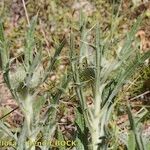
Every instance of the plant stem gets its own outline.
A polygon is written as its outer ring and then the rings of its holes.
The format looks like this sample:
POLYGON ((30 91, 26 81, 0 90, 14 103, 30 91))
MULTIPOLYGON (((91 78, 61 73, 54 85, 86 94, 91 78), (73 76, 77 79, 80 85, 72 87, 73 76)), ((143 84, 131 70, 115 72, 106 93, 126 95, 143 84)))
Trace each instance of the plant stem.
POLYGON ((25 1, 23 0, 22 1, 23 5, 26 17, 28 25, 30 26, 30 23, 28 13, 26 7, 25 1))
POLYGON ((99 136, 99 119, 97 119, 99 118, 95 119, 93 125, 94 125, 92 130, 94 130, 91 132, 92 142, 92 150, 98 150, 99 136))

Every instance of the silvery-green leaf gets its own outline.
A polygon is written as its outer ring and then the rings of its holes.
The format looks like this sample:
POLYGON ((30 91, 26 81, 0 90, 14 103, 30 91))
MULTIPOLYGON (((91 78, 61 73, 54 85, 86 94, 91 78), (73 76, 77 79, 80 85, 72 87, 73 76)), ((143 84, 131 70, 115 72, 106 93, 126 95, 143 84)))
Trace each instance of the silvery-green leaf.
POLYGON ((135 150, 136 147, 135 136, 132 130, 130 132, 129 130, 128 141, 128 150, 135 150))
POLYGON ((37 85, 41 82, 43 75, 44 77, 44 70, 42 65, 40 65, 34 70, 33 74, 32 79, 31 79, 29 84, 31 88, 33 88, 37 86, 39 86, 37 85))
POLYGON ((11 87, 14 89, 18 88, 19 85, 21 85, 19 84, 23 82, 26 76, 26 72, 23 66, 19 65, 21 66, 15 66, 14 70, 10 71, 9 74, 11 87))

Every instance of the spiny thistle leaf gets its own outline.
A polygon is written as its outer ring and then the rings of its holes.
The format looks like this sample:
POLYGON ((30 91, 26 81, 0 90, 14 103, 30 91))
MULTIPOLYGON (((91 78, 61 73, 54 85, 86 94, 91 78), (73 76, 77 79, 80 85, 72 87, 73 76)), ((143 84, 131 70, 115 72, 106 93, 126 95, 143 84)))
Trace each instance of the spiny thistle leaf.
POLYGON ((27 68, 28 68, 31 63, 32 65, 33 57, 33 51, 35 47, 35 39, 34 41, 35 29, 37 20, 37 16, 33 18, 31 22, 31 26, 30 24, 26 37, 25 53, 25 64, 27 68))
POLYGON ((45 71, 43 76, 42 83, 46 80, 49 74, 53 69, 55 63, 57 59, 57 58, 61 52, 64 47, 66 43, 66 39, 64 39, 61 43, 58 48, 56 48, 54 56, 51 58, 51 61, 49 61, 48 65, 45 71))
POLYGON ((8 69, 5 67, 7 66, 9 57, 8 46, 4 36, 4 31, 2 21, 0 18, 0 69, 4 70, 8 69))

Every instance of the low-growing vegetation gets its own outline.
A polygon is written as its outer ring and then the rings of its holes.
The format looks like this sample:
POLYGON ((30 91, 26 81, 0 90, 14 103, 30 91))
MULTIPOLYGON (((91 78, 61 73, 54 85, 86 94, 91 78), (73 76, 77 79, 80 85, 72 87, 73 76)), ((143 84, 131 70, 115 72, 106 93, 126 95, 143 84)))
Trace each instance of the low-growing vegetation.
POLYGON ((15 1, 11 2, 8 0, 0 3, 1 7, 0 30, 0 88, 0 114, 0 149, 35 150, 58 150, 110 150, 150 150, 149 117, 149 95, 150 97, 149 80, 150 71, 149 67, 150 49, 148 31, 147 26, 149 18, 149 13, 148 2, 109 1, 105 0, 91 1, 56 1, 38 1, 29 0, 15 1), (9 17, 9 5, 13 12, 9 17), (3 92, 4 87, 8 89, 8 92, 3 92), (127 10, 129 6, 133 10, 127 10), (97 9, 101 9, 99 14, 97 9), (9 20, 11 15, 12 21, 9 20), (136 10, 139 8, 143 10, 136 10))

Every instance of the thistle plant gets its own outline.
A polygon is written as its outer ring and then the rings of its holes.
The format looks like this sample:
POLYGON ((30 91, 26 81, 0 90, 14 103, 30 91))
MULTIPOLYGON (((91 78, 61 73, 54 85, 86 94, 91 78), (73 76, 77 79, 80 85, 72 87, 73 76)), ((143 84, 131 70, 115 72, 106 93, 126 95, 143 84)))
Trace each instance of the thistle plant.
MULTIPOLYGON (((12 133, 10 129, 1 121, 0 128, 8 134, 17 144, 15 149, 21 150, 28 149, 35 150, 36 146, 36 142, 39 140, 51 140, 54 134, 56 127, 56 118, 57 106, 64 89, 66 89, 69 79, 65 72, 64 75, 63 81, 53 95, 51 92, 40 93, 41 85, 46 81, 49 76, 50 72, 54 70, 54 65, 59 55, 65 44, 65 39, 56 50, 53 56, 49 58, 48 64, 44 69, 43 64, 42 53, 39 48, 37 51, 36 45, 35 34, 35 30, 37 19, 37 17, 34 17, 28 30, 26 36, 26 41, 24 49, 22 56, 22 62, 13 61, 18 58, 10 58, 8 43, 4 35, 2 20, 0 23, 0 66, 3 73, 3 78, 9 89, 13 97, 16 101, 24 116, 24 121, 22 125, 20 133, 12 133), (45 114, 41 114, 41 110, 47 101, 48 107, 44 113, 45 114), (13 71, 10 67, 14 66, 13 71), (33 144, 28 144, 31 143, 33 142, 33 144)), ((50 149, 50 144, 49 146, 44 145, 40 147, 44 150, 50 149)))
MULTIPOLYGON (((81 111, 77 111, 78 116, 80 116, 80 120, 77 118, 76 124, 78 129, 77 137, 78 145, 81 149, 90 149, 94 150, 103 149, 108 149, 109 145, 109 125, 116 100, 118 94, 126 83, 137 69, 144 63, 144 61, 150 57, 150 52, 147 52, 141 55, 140 53, 137 42, 135 38, 135 34, 138 28, 142 18, 138 18, 136 22, 133 26, 131 30, 127 35, 125 42, 121 49, 116 50, 114 55, 110 55, 110 51, 112 51, 109 46, 110 42, 113 46, 112 42, 113 34, 105 38, 104 37, 102 32, 100 32, 100 28, 97 23, 94 28, 95 34, 95 44, 88 43, 87 38, 88 35, 92 29, 87 30, 85 21, 84 21, 83 16, 80 22, 81 41, 80 50, 79 54, 75 52, 75 42, 73 34, 71 34, 70 41, 70 57, 72 68, 73 75, 73 79, 75 87, 76 94, 79 101, 81 111), (90 107, 87 102, 87 93, 92 93, 93 104, 90 107), (85 133, 89 131, 91 140, 87 141, 89 143, 88 148, 86 142, 81 138, 88 138, 87 133, 85 133), (91 56, 87 55, 90 48, 94 49, 92 55, 93 57, 92 62, 88 62, 91 60, 91 56), (86 71, 86 76, 91 75, 86 81, 82 79, 82 74, 86 71), (86 90, 85 88, 86 84, 91 84, 91 89, 86 90), (135 46, 132 45, 136 42, 135 46)), ((140 147, 136 146, 137 150, 140 147)))

